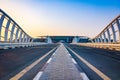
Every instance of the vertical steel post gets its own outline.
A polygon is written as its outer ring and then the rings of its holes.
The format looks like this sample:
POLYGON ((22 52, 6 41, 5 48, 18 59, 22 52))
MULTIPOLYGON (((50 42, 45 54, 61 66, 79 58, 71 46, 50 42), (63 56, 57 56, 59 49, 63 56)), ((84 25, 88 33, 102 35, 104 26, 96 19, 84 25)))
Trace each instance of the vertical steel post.
POLYGON ((103 42, 102 35, 100 35, 100 42, 102 43, 103 42))
POLYGON ((18 40, 17 42, 18 36, 19 28, 17 26, 17 29, 15 37, 15 43, 18 42, 18 40))
POLYGON ((13 24, 11 31, 10 38, 10 42, 13 42, 13 38, 15 26, 15 24, 13 24))
POLYGON ((7 42, 8 38, 8 34, 9 28, 11 21, 10 19, 9 19, 6 25, 4 37, 4 42, 7 42))
POLYGON ((98 36, 97 38, 97 42, 100 43, 100 40, 98 36))
POLYGON ((106 37, 105 31, 103 34, 104 38, 104 43, 106 43, 107 42, 106 37))
POLYGON ((28 40, 28 35, 26 35, 26 41, 25 41, 27 44, 28 40))
POLYGON ((2 14, 0 21, 0 42, 1 40, 1 32, 2 26, 5 16, 3 15, 2 14))
POLYGON ((111 23, 111 27, 113 35, 113 42, 116 42, 116 35, 115 30, 113 25, 111 23))
POLYGON ((118 18, 116 21, 118 29, 119 35, 119 43, 120 41, 120 24, 118 18))
POLYGON ((21 44, 22 36, 23 32, 21 30, 20 33, 19 41, 21 44))
POLYGON ((97 39, 95 37, 95 43, 97 43, 97 39))
POLYGON ((108 41, 109 42, 111 42, 111 38, 109 29, 107 29, 108 41))
POLYGON ((25 36, 26 38, 25 32, 23 36, 22 42, 25 42, 25 36))

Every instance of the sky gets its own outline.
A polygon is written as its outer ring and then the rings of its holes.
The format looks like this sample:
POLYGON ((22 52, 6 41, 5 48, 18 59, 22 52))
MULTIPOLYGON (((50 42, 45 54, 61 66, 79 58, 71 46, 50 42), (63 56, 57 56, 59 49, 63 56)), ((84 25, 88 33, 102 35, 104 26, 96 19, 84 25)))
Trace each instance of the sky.
POLYGON ((19 24, 21 28, 31 36, 33 37, 42 36, 60 36, 58 35, 65 36, 87 36, 91 38, 95 37, 98 34, 116 17, 120 14, 120 0, 0 0, 0 8, 5 12, 19 24))

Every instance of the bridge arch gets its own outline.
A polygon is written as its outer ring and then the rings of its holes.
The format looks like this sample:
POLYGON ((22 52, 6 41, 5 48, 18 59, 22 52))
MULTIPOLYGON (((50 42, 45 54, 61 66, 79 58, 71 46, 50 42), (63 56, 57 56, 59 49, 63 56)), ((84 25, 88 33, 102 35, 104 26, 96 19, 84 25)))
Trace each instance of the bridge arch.
POLYGON ((20 43, 24 42, 22 43, 27 42, 31 42, 33 38, 26 33, 12 18, 3 11, 0 9, 0 42, 5 43, 20 43))
POLYGON ((107 25, 96 37, 92 39, 92 42, 99 43, 120 43, 120 15, 118 16, 111 22, 109 22, 111 23, 107 25))

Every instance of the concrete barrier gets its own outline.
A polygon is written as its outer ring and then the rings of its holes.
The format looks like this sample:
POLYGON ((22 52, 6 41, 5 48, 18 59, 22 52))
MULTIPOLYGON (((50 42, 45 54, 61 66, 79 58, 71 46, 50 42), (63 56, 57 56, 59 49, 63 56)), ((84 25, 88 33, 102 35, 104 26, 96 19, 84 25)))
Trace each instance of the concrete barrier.
POLYGON ((48 44, 49 43, 45 43, 35 42, 29 42, 27 43, 0 43, 0 49, 4 49, 13 48, 25 47, 36 46, 48 44))
POLYGON ((73 43, 77 45, 92 47, 99 48, 100 48, 112 50, 115 50, 120 51, 120 44, 113 44, 101 43, 73 43))

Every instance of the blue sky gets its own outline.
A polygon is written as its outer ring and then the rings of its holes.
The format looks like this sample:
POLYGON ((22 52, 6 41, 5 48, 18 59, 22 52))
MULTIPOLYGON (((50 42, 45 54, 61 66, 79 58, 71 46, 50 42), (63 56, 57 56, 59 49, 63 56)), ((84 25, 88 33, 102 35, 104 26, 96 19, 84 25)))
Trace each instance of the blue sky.
POLYGON ((77 0, 25 0, 27 1, 23 0, 0 0, 0 8, 2 9, 10 15, 25 31, 29 34, 34 37, 42 35, 70 35, 87 36, 91 37, 91 38, 95 36, 111 22, 114 18, 120 14, 120 1, 118 0, 77 0))

